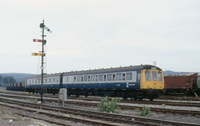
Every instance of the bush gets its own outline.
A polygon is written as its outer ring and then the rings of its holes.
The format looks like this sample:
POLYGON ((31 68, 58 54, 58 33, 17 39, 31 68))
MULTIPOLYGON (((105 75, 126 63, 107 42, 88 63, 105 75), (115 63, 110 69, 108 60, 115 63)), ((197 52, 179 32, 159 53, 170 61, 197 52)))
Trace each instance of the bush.
POLYGON ((115 105, 121 100, 117 98, 112 98, 110 101, 107 96, 106 98, 102 99, 98 106, 98 110, 101 112, 105 112, 103 111, 110 112, 114 112, 112 113, 116 112, 120 112, 115 110, 118 109, 119 111, 120 108, 115 105))
POLYGON ((142 110, 139 109, 135 110, 139 112, 139 115, 144 116, 150 116, 151 114, 150 107, 147 107, 143 106, 142 110))

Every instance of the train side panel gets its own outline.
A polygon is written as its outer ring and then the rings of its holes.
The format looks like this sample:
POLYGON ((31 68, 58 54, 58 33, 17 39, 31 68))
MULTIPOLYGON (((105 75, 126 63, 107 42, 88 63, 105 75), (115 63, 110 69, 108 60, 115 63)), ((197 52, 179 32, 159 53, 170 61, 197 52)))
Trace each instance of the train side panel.
POLYGON ((140 84, 138 79, 137 78, 137 71, 126 71, 128 72, 123 71, 123 72, 102 73, 84 74, 76 75, 72 75, 64 74, 63 77, 63 87, 68 89, 68 94, 71 95, 77 95, 75 96, 83 95, 87 96, 90 95, 109 96, 115 96, 124 97, 125 99, 128 97, 133 96, 134 92, 133 90, 140 89, 140 84))
MULTIPOLYGON (((61 79, 60 77, 61 73, 56 73, 58 74, 47 74, 43 76, 43 92, 46 93, 51 93, 55 94, 58 93, 60 86, 60 79, 61 79)), ((39 75, 37 76, 33 76, 28 78, 27 81, 26 88, 27 86, 26 90, 30 93, 30 92, 35 93, 40 93, 41 91, 41 76, 39 75)))
POLYGON ((64 75, 63 78, 63 87, 68 88, 75 88, 79 89, 83 88, 98 89, 114 89, 112 90, 119 89, 140 89, 140 84, 137 79, 137 71, 132 71, 134 72, 127 72, 107 73, 101 74, 95 73, 95 74, 77 75, 64 75), (96 78, 91 78, 94 77, 96 78))
POLYGON ((13 83, 7 84, 6 89, 6 90, 19 91, 25 91, 26 88, 25 87, 26 83, 24 82, 15 82, 17 83, 13 83))

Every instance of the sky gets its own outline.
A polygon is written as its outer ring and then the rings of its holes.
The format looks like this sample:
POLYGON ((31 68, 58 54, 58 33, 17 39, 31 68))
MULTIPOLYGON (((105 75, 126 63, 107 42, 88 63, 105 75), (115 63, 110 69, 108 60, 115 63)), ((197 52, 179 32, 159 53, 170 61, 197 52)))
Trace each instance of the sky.
POLYGON ((53 33, 45 32, 47 42, 45 46, 45 73, 54 73, 80 70, 84 70, 105 68, 145 64, 154 64, 164 70, 169 70, 181 72, 200 72, 200 1, 198 0, 58 0, 0 0, 0 37, 1 41, 0 50, 0 73, 26 73, 39 74, 41 71, 41 56, 31 56, 32 51, 38 53, 42 48, 41 43, 35 43, 32 39, 41 39, 42 30, 39 26, 43 19, 45 24, 53 33))

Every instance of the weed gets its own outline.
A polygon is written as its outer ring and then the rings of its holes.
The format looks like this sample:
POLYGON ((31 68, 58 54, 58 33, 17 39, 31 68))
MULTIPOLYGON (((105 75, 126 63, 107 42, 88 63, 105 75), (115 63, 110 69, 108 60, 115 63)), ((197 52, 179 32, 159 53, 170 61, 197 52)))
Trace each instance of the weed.
POLYGON ((150 116, 151 114, 150 107, 147 107, 143 106, 142 110, 138 109, 134 110, 140 113, 139 114, 139 115, 144 116, 150 116))
POLYGON ((116 112, 120 112, 115 110, 118 109, 119 111, 120 108, 115 105, 121 100, 117 98, 112 98, 110 101, 107 96, 106 98, 102 99, 98 106, 98 110, 101 112, 105 112, 103 111, 108 112, 114 112, 112 113, 116 112))
POLYGON ((73 114, 71 112, 70 117, 74 118, 73 117, 73 114))

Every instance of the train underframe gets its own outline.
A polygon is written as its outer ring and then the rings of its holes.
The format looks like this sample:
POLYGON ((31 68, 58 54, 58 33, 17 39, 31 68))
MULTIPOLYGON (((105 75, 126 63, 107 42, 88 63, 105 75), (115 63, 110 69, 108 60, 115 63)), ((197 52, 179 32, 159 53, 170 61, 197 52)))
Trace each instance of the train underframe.
MULTIPOLYGON (((81 96, 79 95, 84 95, 85 97, 90 96, 98 96, 107 97, 105 96, 112 97, 121 97, 125 100, 127 100, 129 98, 133 100, 143 100, 141 99, 146 98, 150 100, 150 101, 154 101, 152 100, 155 99, 160 95, 158 94, 162 94, 162 90, 148 89, 138 90, 140 89, 124 90, 111 90, 107 89, 103 90, 97 89, 67 89, 67 94, 68 96, 75 95, 77 97, 81 96)), ((48 93, 52 93, 54 95, 59 93, 59 88, 44 88, 43 90, 43 94, 48 93)), ((28 87, 27 92, 32 93, 36 93, 36 94, 41 92, 41 88, 33 88, 29 89, 28 87)))
POLYGON ((198 89, 194 89, 188 88, 186 89, 182 88, 179 88, 175 89, 166 89, 166 91, 165 95, 181 96, 200 96, 200 90, 198 89))

